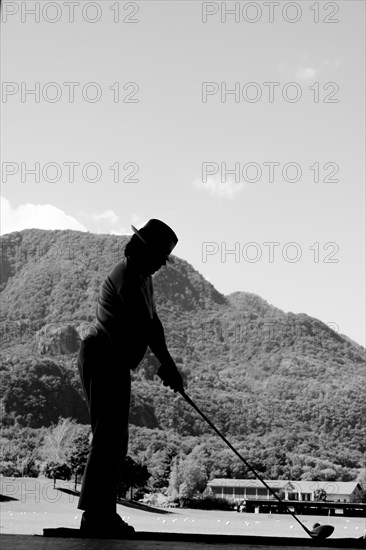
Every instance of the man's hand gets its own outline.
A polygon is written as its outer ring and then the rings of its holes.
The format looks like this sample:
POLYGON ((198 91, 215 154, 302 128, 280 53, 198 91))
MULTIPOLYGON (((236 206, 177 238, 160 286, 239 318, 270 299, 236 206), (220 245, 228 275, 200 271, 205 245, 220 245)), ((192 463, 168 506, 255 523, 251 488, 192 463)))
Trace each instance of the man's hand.
POLYGON ((182 377, 174 363, 167 364, 162 364, 159 368, 157 374, 163 381, 164 386, 168 386, 176 392, 184 390, 183 381, 182 377))

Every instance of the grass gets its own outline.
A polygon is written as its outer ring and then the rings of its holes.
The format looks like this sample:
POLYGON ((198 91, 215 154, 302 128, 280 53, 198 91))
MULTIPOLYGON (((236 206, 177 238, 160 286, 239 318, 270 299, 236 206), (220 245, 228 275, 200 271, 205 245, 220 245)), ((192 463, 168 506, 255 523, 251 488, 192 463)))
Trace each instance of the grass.
MULTIPOLYGON (((186 509, 161 509, 117 504, 117 509, 119 514, 138 531, 243 535, 302 537, 306 536, 299 524, 289 515, 267 514, 245 514, 234 512, 194 510, 186 509)), ((45 478, 8 478, 0 477, 0 494, 4 497, 1 506, 1 534, 43 534, 43 528, 67 527, 79 528, 82 511, 77 509, 78 497, 74 494, 72 482, 57 482, 56 489, 53 489, 53 481, 45 478)), ((300 520, 310 529, 315 521, 332 524, 335 528, 332 538, 361 537, 366 532, 366 519, 337 517, 311 516, 299 516, 300 520)))

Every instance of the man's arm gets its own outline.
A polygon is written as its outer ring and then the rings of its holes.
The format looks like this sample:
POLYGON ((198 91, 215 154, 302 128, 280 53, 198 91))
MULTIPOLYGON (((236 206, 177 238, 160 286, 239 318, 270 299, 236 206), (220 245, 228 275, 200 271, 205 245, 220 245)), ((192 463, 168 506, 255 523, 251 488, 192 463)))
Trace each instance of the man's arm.
POLYGON ((149 332, 148 344, 151 350, 160 362, 161 366, 159 369, 158 374, 166 386, 170 386, 174 391, 183 390, 183 380, 167 348, 163 326, 157 314, 154 312, 151 328, 149 332))
POLYGON ((148 344, 151 350, 161 363, 162 364, 173 364, 175 367, 175 364, 167 348, 163 326, 156 312, 154 314, 151 327, 151 329, 149 332, 148 344))

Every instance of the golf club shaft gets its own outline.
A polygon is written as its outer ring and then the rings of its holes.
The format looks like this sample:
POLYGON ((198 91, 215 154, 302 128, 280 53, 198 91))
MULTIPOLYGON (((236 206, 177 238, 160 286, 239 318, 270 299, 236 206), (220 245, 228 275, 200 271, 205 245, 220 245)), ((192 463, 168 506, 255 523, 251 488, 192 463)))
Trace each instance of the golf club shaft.
POLYGON ((182 396, 197 412, 209 425, 226 444, 245 465, 255 476, 267 489, 275 498, 278 501, 283 505, 286 510, 301 526, 310 537, 313 537, 308 529, 297 517, 281 499, 270 487, 265 481, 254 469, 241 455, 221 433, 207 417, 195 404, 183 390, 179 392, 182 396))

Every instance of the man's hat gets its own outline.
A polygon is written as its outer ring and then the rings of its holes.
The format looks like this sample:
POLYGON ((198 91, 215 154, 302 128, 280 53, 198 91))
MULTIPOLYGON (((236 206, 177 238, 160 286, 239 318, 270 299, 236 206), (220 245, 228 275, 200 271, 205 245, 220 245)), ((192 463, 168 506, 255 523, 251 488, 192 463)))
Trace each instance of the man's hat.
POLYGON ((135 234, 152 250, 157 253, 165 256, 167 261, 173 262, 169 255, 177 244, 178 238, 172 229, 165 223, 157 219, 151 219, 138 231, 132 224, 131 227, 135 234))

